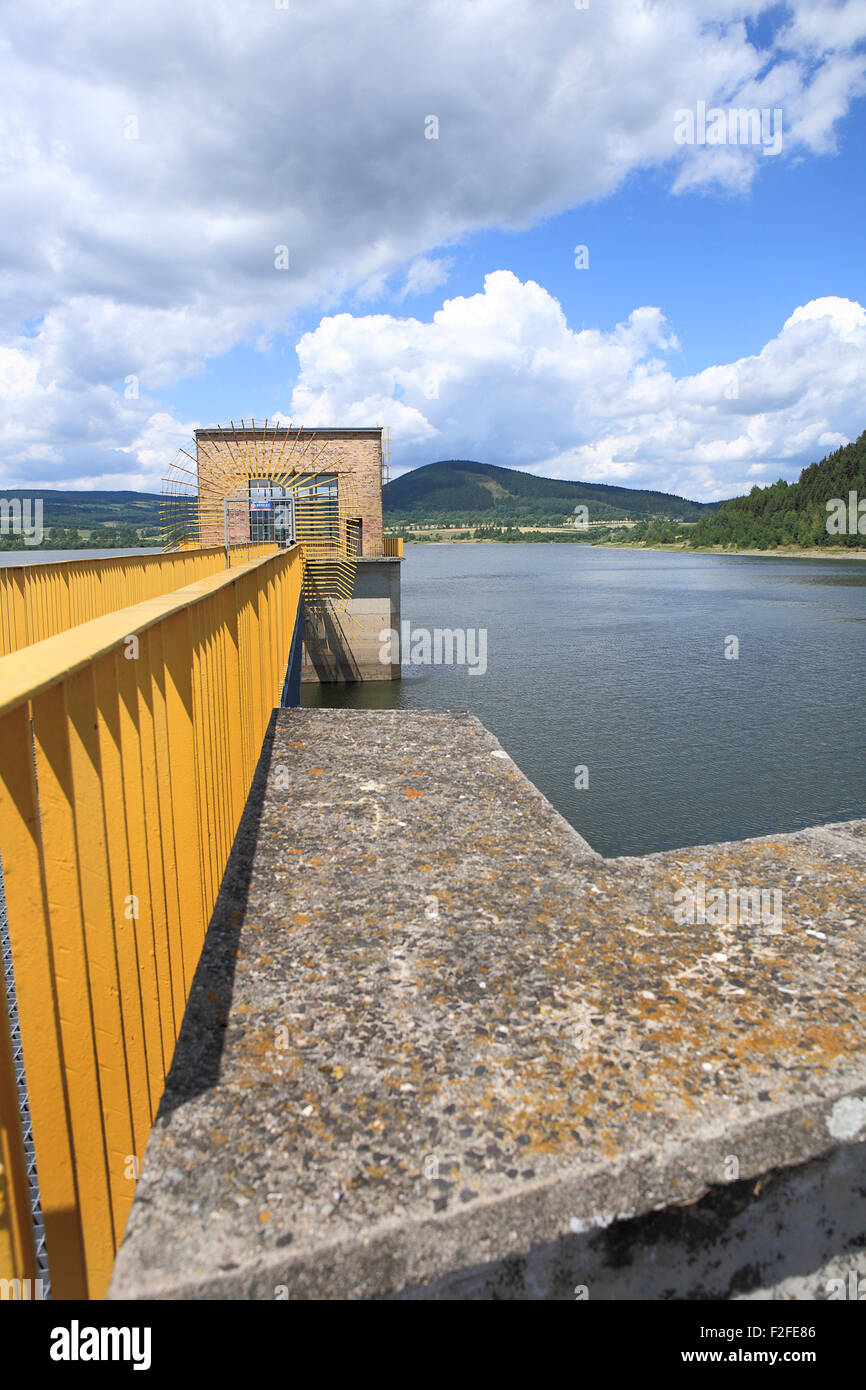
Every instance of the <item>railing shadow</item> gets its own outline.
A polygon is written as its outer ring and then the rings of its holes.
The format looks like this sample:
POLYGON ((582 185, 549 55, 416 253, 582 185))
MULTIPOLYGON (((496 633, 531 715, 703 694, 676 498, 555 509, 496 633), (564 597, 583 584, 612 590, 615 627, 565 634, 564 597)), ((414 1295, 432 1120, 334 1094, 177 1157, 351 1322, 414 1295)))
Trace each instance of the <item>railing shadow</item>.
POLYGON ((157 1118, 165 1116, 180 1105, 214 1086, 218 1081, 225 1036, 225 1031, 233 990, 238 948, 274 741, 277 715, 276 709, 271 715, 250 790, 223 877, 194 978, 157 1118))
POLYGON ((325 683, 361 681, 360 669, 352 652, 352 648, 335 609, 331 605, 322 604, 314 606, 308 605, 305 635, 307 655, 320 681, 325 683))

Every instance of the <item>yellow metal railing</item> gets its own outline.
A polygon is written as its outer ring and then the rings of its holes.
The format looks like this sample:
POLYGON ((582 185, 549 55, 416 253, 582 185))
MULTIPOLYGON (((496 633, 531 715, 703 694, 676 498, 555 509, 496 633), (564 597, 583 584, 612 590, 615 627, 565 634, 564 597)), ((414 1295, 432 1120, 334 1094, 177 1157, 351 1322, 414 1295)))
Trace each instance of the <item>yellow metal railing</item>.
MULTIPOLYGON (((225 546, 187 548, 138 556, 123 556, 21 565, 0 565, 0 657, 101 616, 165 593, 224 570, 226 566, 225 546)), ((245 563, 251 558, 275 551, 275 546, 240 545, 231 548, 231 564, 245 563)))
MULTIPOLYGON (((0 659, 0 842, 19 1021, 53 1297, 103 1297, 131 1202, 139 1166, 167 1074, 200 951, 273 708, 279 703, 302 585, 304 556, 299 545, 100 618, 0 659)), ((28 1278, 33 1271, 33 1251, 6 1016, 0 1000, 0 1278, 28 1278)))
POLYGON ((383 536, 383 553, 386 558, 403 558, 403 537, 383 536))

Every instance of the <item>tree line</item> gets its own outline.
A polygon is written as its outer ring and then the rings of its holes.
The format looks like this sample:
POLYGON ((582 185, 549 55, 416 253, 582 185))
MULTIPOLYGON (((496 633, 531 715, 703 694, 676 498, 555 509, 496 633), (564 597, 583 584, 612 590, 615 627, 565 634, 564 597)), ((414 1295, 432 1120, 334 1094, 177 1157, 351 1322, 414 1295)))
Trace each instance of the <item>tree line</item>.
POLYGON ((783 546, 815 547, 842 546, 863 548, 866 544, 866 515, 862 535, 858 528, 831 529, 837 508, 828 509, 827 503, 843 502, 847 511, 851 492, 866 503, 866 434, 865 430, 858 439, 803 469, 797 482, 790 484, 781 479, 766 488, 753 487, 748 495, 722 503, 714 513, 706 515, 689 529, 689 545, 694 546, 725 546, 733 548, 768 549, 783 546))

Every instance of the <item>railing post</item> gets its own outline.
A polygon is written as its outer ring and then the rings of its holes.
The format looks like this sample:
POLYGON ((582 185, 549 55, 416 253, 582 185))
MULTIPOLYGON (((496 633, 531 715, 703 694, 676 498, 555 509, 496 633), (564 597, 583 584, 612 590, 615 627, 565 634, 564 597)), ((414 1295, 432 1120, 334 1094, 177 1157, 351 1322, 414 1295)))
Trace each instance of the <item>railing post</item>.
POLYGON ((301 593, 298 602, 285 679, 280 703, 282 708, 299 707, 301 703, 304 618, 304 606, 303 593, 301 593))
POLYGON ((94 664, 94 675, 98 728, 102 799, 105 807, 105 833, 111 891, 110 910, 113 924, 126 1066, 132 1122, 133 1152, 140 1159, 143 1154, 154 1115, 150 1102, 141 983, 141 967, 137 951, 136 928, 141 906, 133 895, 124 782, 118 672, 118 661, 127 665, 125 657, 110 653, 94 664))
POLYGON ((165 625, 163 648, 166 674, 165 693, 168 736, 168 753, 171 761, 173 790, 171 800, 177 863, 177 877, 184 970, 187 992, 197 965, 207 925, 202 858, 202 829, 199 812, 202 795, 196 757, 196 741, 189 613, 180 613, 169 618, 165 625))
MULTIPOLYGON (((29 708, 25 704, 0 718, 0 748, 5 752, 0 802, 0 823, 9 929, 16 983, 16 992, 48 1255, 54 1296, 62 1300, 87 1298, 87 1280, 73 1148, 70 1109, 58 995, 55 952, 49 919, 48 892, 43 854, 43 836, 33 763, 29 708)), ((47 807, 53 801, 47 781, 42 794, 47 807)), ((71 835, 60 841, 69 846, 71 835)), ((97 1115, 97 1132, 102 1126, 97 1115)))
POLYGON ((146 812, 141 752, 142 724, 137 661, 128 660, 122 655, 115 655, 119 698, 119 731, 123 778, 123 802, 130 866, 130 893, 137 907, 137 915, 130 924, 134 932, 139 975, 151 1116, 155 1115, 161 1097, 167 1064, 163 1045, 152 909, 150 856, 154 853, 146 812))

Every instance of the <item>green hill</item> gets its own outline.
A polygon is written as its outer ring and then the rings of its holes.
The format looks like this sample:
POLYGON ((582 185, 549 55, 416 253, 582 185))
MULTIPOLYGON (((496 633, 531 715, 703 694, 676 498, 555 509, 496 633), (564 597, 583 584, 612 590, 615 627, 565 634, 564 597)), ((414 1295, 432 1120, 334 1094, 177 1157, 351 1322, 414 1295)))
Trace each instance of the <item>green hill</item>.
MULTIPOLYGON (((42 523, 45 533, 42 549, 129 548, 162 544, 159 532, 161 499, 160 495, 130 491, 74 491, 43 489, 0 489, 0 499, 42 500, 42 523)), ((6 533, 0 532, 0 550, 25 549, 24 537, 14 535, 7 529, 6 533)))
MULTIPOLYGON (((562 524, 572 519, 576 505, 586 504, 591 521, 632 519, 654 524, 615 537, 632 542, 678 539, 693 546, 769 549, 778 546, 839 546, 866 548, 866 520, 863 516, 864 533, 828 533, 827 502, 838 499, 847 504, 851 491, 866 502, 866 431, 857 440, 804 469, 796 483, 781 481, 722 503, 698 503, 664 492, 587 482, 555 480, 475 461, 443 460, 420 467, 395 480, 382 496, 388 526, 428 524, 489 527, 562 524), (666 518, 696 523, 675 538, 664 523, 666 518)), ((46 548, 160 545, 160 495, 127 491, 87 491, 3 489, 0 498, 42 499, 46 548)), ((0 549, 23 549, 23 538, 0 532, 0 549)))
POLYGON ((499 466, 466 460, 443 460, 423 466, 396 479, 382 495, 386 525, 450 522, 455 525, 516 524, 556 525, 571 520, 576 505, 587 505, 590 521, 660 517, 697 520, 715 508, 716 503, 702 504, 662 492, 601 484, 550 479, 499 466))
POLYGON ((797 482, 790 484, 781 479, 766 488, 753 487, 748 496, 735 498, 720 505, 713 515, 704 517, 691 531, 688 542, 693 546, 723 545, 735 548, 771 549, 780 546, 829 546, 866 547, 866 534, 829 533, 827 529, 828 516, 827 502, 838 499, 847 505, 850 491, 866 502, 866 435, 865 431, 857 440, 803 469, 797 482))

